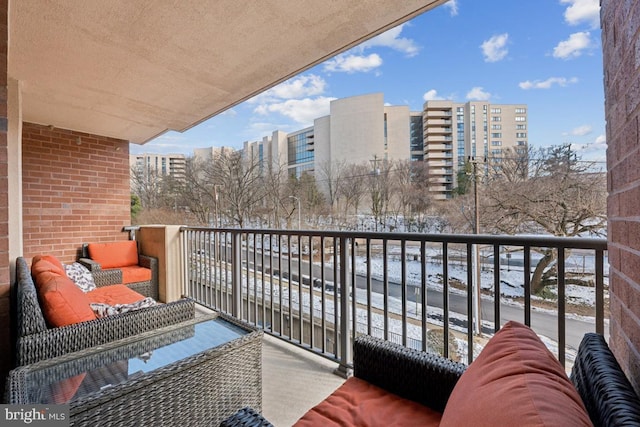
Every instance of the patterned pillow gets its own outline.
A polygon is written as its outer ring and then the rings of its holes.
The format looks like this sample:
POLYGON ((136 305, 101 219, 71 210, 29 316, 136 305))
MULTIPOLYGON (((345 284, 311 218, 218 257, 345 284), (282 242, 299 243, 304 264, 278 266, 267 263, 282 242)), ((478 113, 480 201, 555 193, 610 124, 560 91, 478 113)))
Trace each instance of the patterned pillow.
POLYGON ((85 266, 77 262, 71 264, 65 265, 65 270, 68 277, 84 292, 88 292, 96 289, 96 286, 93 277, 91 273, 85 266))
POLYGON ((151 297, 148 297, 136 302, 128 304, 121 304, 111 305, 104 303, 91 303, 90 305, 96 316, 98 318, 119 314, 148 307, 156 306, 157 302, 151 297))

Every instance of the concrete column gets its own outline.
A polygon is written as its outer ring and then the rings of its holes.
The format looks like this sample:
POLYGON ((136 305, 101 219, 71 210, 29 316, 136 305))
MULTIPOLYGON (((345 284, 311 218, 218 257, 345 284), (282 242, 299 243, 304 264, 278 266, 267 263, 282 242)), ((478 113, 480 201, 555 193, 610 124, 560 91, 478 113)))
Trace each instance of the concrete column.
POLYGON ((9 243, 9 257, 11 269, 11 278, 15 277, 15 258, 23 255, 23 237, 22 182, 22 112, 21 83, 14 79, 8 78, 8 128, 7 132, 8 154, 8 221, 9 243))

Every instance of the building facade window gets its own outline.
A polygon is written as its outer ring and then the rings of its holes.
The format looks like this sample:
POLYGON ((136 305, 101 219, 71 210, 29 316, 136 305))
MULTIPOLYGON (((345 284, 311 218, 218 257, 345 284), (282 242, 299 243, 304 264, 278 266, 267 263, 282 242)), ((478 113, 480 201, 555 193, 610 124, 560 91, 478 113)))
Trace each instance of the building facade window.
POLYGON ((500 124, 492 124, 491 127, 492 130, 500 130, 502 129, 502 125, 500 124))
POLYGON ((491 111, 492 114, 501 114, 501 108, 492 108, 491 111))
POLYGON ((526 117, 524 116, 516 116, 515 119, 516 122, 521 122, 526 121, 526 117))
POLYGON ((526 124, 517 124, 516 127, 517 130, 526 130, 526 124))
POLYGON ((526 109, 524 108, 515 108, 515 113, 518 114, 526 114, 526 109))
POLYGON ((502 117, 500 116, 492 116, 491 121, 494 122, 501 122, 502 117))
POLYGON ((525 138, 527 137, 527 133, 525 132, 518 132, 520 133, 516 133, 516 138, 525 138))
POLYGON ((491 143, 492 146, 500 146, 502 145, 502 141, 498 140, 493 140, 491 143))

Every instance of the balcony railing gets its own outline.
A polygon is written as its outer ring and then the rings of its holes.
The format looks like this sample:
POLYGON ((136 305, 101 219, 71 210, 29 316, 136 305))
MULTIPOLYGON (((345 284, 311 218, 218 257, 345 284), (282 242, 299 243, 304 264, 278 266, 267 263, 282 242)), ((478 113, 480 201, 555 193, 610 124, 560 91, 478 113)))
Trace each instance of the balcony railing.
POLYGON ((549 339, 549 346, 563 364, 574 352, 582 335, 587 332, 605 333, 606 239, 514 236, 347 232, 223 229, 183 227, 181 231, 184 261, 184 293, 202 304, 229 314, 262 328, 268 333, 334 360, 346 371, 351 363, 351 340, 359 333, 375 335, 417 349, 434 351, 432 331, 439 331, 435 351, 455 359, 461 352, 463 360, 470 364, 478 350, 477 340, 495 333, 508 319, 523 322, 549 339), (552 249, 556 254, 553 304, 531 294, 532 275, 542 249, 552 249), (593 307, 577 317, 567 313, 568 277, 580 277, 593 301, 593 307), (512 299, 507 298, 516 288, 520 289, 512 299), (464 349, 454 355, 450 348, 464 349))

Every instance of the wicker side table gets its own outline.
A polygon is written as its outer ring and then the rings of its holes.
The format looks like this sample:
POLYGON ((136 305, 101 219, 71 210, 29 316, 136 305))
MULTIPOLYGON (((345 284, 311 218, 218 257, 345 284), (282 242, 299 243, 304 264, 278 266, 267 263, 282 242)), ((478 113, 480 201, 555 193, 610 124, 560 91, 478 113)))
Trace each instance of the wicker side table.
POLYGON ((214 314, 104 345, 18 368, 10 373, 7 392, 9 403, 21 404, 36 403, 63 403, 68 398, 71 426, 115 425, 122 426, 170 425, 188 426, 217 425, 243 407, 248 406, 261 410, 262 402, 262 333, 223 315, 214 314))

